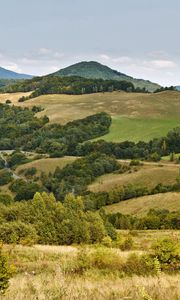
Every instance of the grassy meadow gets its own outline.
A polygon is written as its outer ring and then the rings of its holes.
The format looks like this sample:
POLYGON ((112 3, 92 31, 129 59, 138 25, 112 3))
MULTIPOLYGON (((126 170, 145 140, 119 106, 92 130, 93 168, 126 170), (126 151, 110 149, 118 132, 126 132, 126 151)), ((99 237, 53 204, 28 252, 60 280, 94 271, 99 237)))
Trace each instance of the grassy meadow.
POLYGON ((34 167, 37 169, 37 175, 40 175, 41 172, 44 172, 45 174, 49 174, 47 173, 51 172, 53 173, 55 171, 56 167, 62 168, 66 166, 67 164, 72 163, 75 159, 76 161, 77 157, 72 157, 64 156, 66 157, 58 158, 44 158, 36 160, 33 161, 25 164, 23 164, 17 167, 16 172, 16 173, 20 175, 21 174, 23 170, 34 167))
POLYGON ((89 190, 95 192, 104 191, 108 191, 117 186, 121 186, 131 184, 135 184, 144 186, 153 187, 159 183, 166 184, 175 184, 176 180, 180 173, 180 169, 179 165, 174 164, 168 164, 168 163, 163 165, 155 163, 149 163, 142 166, 136 167, 131 170, 126 172, 122 174, 106 174, 97 178, 95 182, 94 182, 89 186, 89 190))
MULTIPOLYGON (((180 274, 167 274, 162 272, 159 276, 145 276, 139 275, 123 276, 118 270, 122 263, 126 262, 129 256, 133 254, 140 256, 151 251, 150 249, 155 240, 161 237, 170 237, 176 241, 180 240, 180 231, 161 231, 161 235, 158 231, 138 231, 132 237, 134 244, 133 249, 129 251, 122 251, 117 248, 108 248, 100 245, 92 246, 50 246, 36 245, 31 247, 18 245, 4 245, 4 251, 10 256, 10 262, 14 267, 15 271, 6 294, 0 299, 7 300, 36 300, 34 299, 50 300, 61 299, 68 300, 72 299, 76 300, 112 300, 120 300, 118 299, 129 300, 155 299, 162 300, 178 300, 180 293, 180 287, 178 283, 180 279, 180 274), (90 268, 86 268, 82 271, 78 271, 78 258, 81 253, 88 253, 90 255, 92 264, 90 268), (146 293, 149 298, 145 298, 146 293)), ((119 233, 122 239, 132 234, 127 231, 120 231, 119 233)), ((87 261, 83 260, 83 264, 87 261)))
POLYGON ((166 209, 170 211, 176 211, 180 210, 180 193, 172 192, 168 192, 170 193, 151 195, 149 195, 120 202, 115 204, 109 205, 105 207, 105 211, 108 213, 118 213, 134 215, 140 217, 147 215, 150 209, 166 209))
POLYGON ((179 120, 180 110, 179 101, 180 103, 180 93, 173 91, 167 91, 155 94, 129 93, 123 92, 103 93, 79 95, 45 95, 20 103, 17 101, 23 94, 28 95, 30 93, 0 94, 0 102, 3 103, 8 99, 10 99, 14 105, 31 107, 35 105, 43 106, 44 111, 38 113, 37 116, 42 116, 46 114, 50 119, 50 123, 59 123, 64 124, 73 120, 83 118, 89 115, 104 111, 108 113, 112 116, 113 120, 110 133, 103 137, 106 141, 116 141, 131 140, 135 141, 144 140, 146 141, 152 138, 163 136, 170 130, 180 124, 179 120))

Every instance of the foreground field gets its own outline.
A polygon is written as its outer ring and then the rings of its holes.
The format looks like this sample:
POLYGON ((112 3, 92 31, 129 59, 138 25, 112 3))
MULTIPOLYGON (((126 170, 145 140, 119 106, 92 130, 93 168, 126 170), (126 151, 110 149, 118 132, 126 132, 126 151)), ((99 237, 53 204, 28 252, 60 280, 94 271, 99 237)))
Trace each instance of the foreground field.
MULTIPOLYGON (((101 299, 110 300, 128 299, 135 300, 149 299, 166 300, 178 300, 180 293, 180 287, 178 283, 180 279, 180 275, 168 275, 163 273, 159 276, 151 276, 145 277, 141 276, 123 277, 116 271, 112 269, 120 262, 126 261, 129 254, 136 253, 138 256, 143 254, 142 248, 147 252, 155 240, 160 237, 171 237, 176 241, 180 239, 180 235, 179 231, 138 231, 133 238, 135 245, 135 249, 131 251, 123 252, 118 249, 109 249, 101 246, 81 246, 77 247, 73 246, 43 246, 37 245, 32 247, 22 246, 5 246, 5 252, 9 254, 11 258, 10 262, 15 266, 16 272, 10 282, 10 286, 5 295, 0 299, 9 300, 33 300, 37 299, 50 300, 61 299, 68 300, 72 299, 79 300, 97 300, 101 299), (107 253, 103 259, 108 260, 105 270, 100 268, 101 256, 93 268, 81 273, 73 271, 74 262, 77 260, 77 254, 85 250, 91 253, 107 253), (144 289, 151 298, 147 298, 143 297, 144 289), (113 256, 108 258, 108 254, 113 256)), ((125 236, 129 235, 128 231, 122 231, 120 235, 125 236)))
POLYGON ((147 215, 148 211, 151 209, 163 209, 171 211, 180 211, 180 193, 173 192, 169 192, 169 193, 162 194, 150 195, 138 198, 122 201, 119 203, 110 205, 105 207, 106 212, 111 213, 118 213, 136 215, 136 216, 141 217, 147 215))
MULTIPOLYGON (((179 120, 180 110, 180 93, 173 91, 168 91, 155 94, 129 93, 123 92, 103 93, 80 95, 45 95, 20 103, 17 101, 22 95, 22 93, 12 94, 0 94, 0 102, 3 103, 8 99, 10 99, 14 105, 31 107, 35 105, 43 106, 44 110, 36 115, 40 116, 47 115, 50 119, 50 123, 59 123, 63 124, 76 119, 83 118, 89 115, 104 111, 109 113, 113 118, 112 127, 111 125, 110 133, 103 138, 109 141, 116 141, 131 140, 135 141, 144 140, 146 141, 153 138, 165 135, 170 130, 180 124, 179 120)), ((29 92, 24 95, 29 95, 29 92)))

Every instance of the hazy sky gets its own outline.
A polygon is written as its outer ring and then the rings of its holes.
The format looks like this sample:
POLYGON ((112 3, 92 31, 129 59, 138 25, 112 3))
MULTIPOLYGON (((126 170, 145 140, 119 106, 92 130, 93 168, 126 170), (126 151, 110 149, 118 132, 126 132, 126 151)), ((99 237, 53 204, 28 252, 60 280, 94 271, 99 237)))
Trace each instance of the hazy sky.
POLYGON ((134 77, 148 79, 165 85, 180 84, 180 41, 179 37, 180 19, 180 0, 134 0, 0 0, 0 65, 14 71, 38 75, 49 73, 76 62, 84 60, 95 60, 134 77))

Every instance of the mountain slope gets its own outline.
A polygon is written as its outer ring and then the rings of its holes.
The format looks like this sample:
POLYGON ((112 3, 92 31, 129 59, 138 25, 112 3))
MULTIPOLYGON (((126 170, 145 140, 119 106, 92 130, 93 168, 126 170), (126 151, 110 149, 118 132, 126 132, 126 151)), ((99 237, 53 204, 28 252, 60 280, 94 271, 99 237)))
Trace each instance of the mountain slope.
POLYGON ((21 74, 8 70, 4 68, 0 67, 0 79, 16 79, 14 80, 19 79, 29 79, 33 77, 31 75, 21 74))
POLYGON ((136 79, 132 77, 114 70, 108 67, 97 62, 91 61, 89 62, 83 62, 77 63, 66 68, 60 70, 52 74, 52 75, 68 77, 66 76, 78 76, 88 78, 99 79, 99 78, 107 80, 123 80, 128 81, 133 83, 135 87, 145 88, 149 91, 151 92, 155 90, 160 87, 159 85, 146 80, 140 79, 136 79))

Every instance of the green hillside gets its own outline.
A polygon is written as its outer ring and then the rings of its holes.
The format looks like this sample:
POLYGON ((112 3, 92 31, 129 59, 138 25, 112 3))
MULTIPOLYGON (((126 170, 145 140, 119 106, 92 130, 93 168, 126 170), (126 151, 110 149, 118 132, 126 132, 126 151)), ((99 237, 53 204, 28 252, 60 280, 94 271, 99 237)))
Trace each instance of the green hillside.
POLYGON ((89 62, 81 62, 60 70, 54 73, 53 75, 64 76, 78 76, 86 78, 92 78, 108 80, 123 80, 128 81, 133 83, 135 87, 144 88, 151 92, 155 90, 160 87, 159 85, 146 80, 140 79, 136 79, 132 77, 114 70, 108 67, 97 62, 91 61, 89 62))

